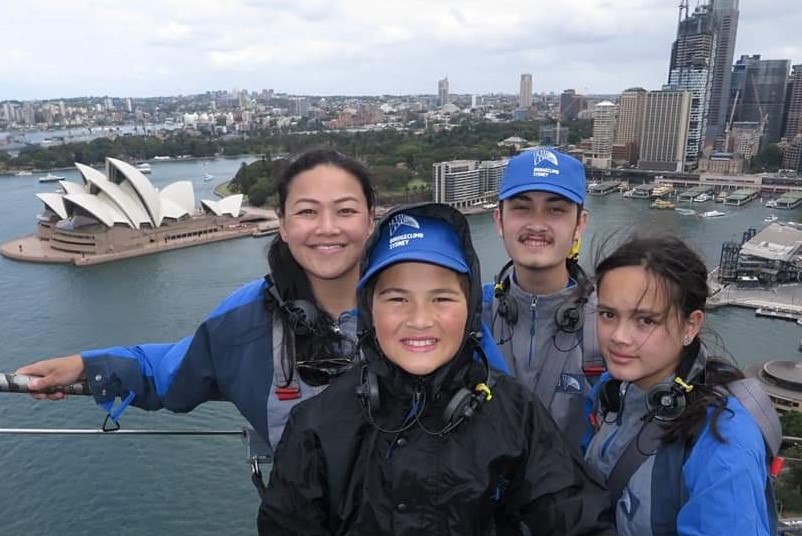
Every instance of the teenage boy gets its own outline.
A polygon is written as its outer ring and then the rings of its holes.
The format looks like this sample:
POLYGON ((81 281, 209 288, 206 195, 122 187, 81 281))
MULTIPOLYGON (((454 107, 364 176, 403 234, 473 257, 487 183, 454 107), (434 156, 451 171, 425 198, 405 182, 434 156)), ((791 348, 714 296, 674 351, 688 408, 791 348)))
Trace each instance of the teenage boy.
POLYGON ((511 259, 496 276, 493 284, 485 285, 483 315, 503 353, 511 373, 535 392, 572 445, 579 446, 585 430, 584 405, 591 381, 601 373, 603 363, 596 338, 595 295, 592 284, 577 263, 580 242, 589 215, 584 208, 586 181, 583 163, 550 147, 525 151, 510 160, 500 186, 498 207, 494 213, 495 226, 511 259))

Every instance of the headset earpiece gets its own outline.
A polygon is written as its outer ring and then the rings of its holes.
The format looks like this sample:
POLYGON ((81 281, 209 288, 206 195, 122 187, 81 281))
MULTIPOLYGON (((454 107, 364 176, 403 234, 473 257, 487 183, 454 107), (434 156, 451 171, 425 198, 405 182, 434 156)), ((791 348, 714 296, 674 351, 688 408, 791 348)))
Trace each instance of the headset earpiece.
POLYGON ((560 306, 555 313, 555 321, 559 330, 568 333, 573 333, 577 332, 583 328, 584 320, 584 310, 581 302, 573 300, 560 306))
POLYGON ((663 384, 659 384, 653 387, 648 391, 646 399, 647 410, 655 419, 665 422, 670 422, 675 420, 683 414, 687 405, 686 392, 678 383, 673 383, 669 385, 663 384))
POLYGON ((621 380, 610 379, 602 384, 599 394, 599 406, 603 414, 611 412, 615 413, 619 412, 621 405, 621 380))
POLYGON ((267 290, 284 314, 289 327, 296 335, 303 336, 308 336, 314 333, 320 317, 319 309, 311 302, 304 300, 284 300, 273 283, 268 281, 267 290))
POLYGON ((443 412, 443 420, 446 425, 447 426, 451 425, 455 420, 465 416, 466 410, 468 408, 472 398, 472 393, 466 387, 461 387, 449 402, 443 412))
POLYGON ((494 297, 497 302, 497 313, 508 325, 513 326, 517 323, 518 317, 518 306, 516 301, 510 297, 508 292, 509 288, 509 280, 499 281, 500 274, 496 276, 497 281, 494 286, 494 297))
POLYGON ((357 397, 367 411, 370 418, 381 409, 381 400, 378 377, 374 372, 370 371, 366 365, 363 365, 360 373, 360 383, 356 390, 357 397))

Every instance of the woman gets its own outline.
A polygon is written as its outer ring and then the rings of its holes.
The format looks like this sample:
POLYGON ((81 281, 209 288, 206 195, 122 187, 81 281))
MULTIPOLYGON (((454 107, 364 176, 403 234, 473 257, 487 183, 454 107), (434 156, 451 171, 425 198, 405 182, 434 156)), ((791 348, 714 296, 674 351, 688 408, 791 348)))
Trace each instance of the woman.
POLYGON ((533 534, 613 534, 606 491, 568 447, 548 413, 527 388, 491 369, 481 349, 481 278, 466 219, 446 205, 430 204, 394 210, 383 219, 366 249, 358 291, 360 321, 364 326, 361 350, 366 362, 354 368, 319 396, 296 407, 277 449, 276 461, 260 512, 259 529, 262 535, 423 534, 493 534, 519 530, 523 522, 533 534))
POLYGON ((767 484, 767 450, 758 421, 777 418, 765 393, 754 391, 752 400, 734 396, 733 386, 741 385, 743 376, 735 366, 707 355, 699 336, 708 292, 706 264, 680 239, 668 236, 630 239, 596 266, 598 294, 598 338, 609 373, 595 389, 595 410, 591 420, 598 427, 586 452, 586 460, 607 476, 620 535, 770 535, 772 497, 767 484), (750 415, 752 406, 759 405, 767 416, 757 420, 750 415))
MULTIPOLYGON (((270 275, 241 287, 221 303, 192 335, 174 344, 151 344, 86 351, 77 355, 37 362, 19 369, 17 373, 41 376, 29 386, 37 391, 86 379, 94 397, 116 421, 127 404, 150 410, 164 408, 185 413, 207 400, 224 399, 233 402, 261 437, 276 445, 292 405, 321 391, 329 380, 349 366, 356 348, 356 286, 359 275, 359 260, 374 221, 374 192, 367 170, 358 162, 333 150, 315 149, 298 156, 280 177, 278 187, 279 232, 267 252, 270 275), (123 401, 117 408, 113 407, 117 397, 123 401)), ((63 393, 35 395, 59 400, 63 393)))

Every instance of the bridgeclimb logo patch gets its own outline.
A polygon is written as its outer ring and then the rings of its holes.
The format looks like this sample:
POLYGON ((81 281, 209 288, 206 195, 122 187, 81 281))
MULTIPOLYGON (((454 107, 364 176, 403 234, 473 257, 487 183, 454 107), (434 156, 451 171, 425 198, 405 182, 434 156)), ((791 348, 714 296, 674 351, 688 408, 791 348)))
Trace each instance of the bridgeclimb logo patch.
POLYGON ((533 162, 534 166, 533 171, 533 176, 538 177, 544 177, 553 174, 558 175, 560 174, 558 157, 551 151, 546 149, 541 149, 533 151, 533 162), (551 164, 551 166, 542 166, 543 163, 551 164))
POLYGON ((392 218, 388 225, 390 234, 392 237, 400 227, 404 226, 409 227, 415 229, 420 229, 420 226, 417 220, 413 217, 407 214, 398 214, 392 218))

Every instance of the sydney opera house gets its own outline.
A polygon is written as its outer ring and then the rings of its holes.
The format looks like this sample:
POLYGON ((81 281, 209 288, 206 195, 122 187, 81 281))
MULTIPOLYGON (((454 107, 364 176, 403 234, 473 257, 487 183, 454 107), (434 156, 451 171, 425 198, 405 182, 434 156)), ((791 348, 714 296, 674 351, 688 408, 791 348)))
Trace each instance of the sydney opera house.
POLYGON ((82 182, 60 181, 61 192, 36 193, 45 206, 38 218, 35 235, 3 244, 0 253, 12 259, 40 262, 63 262, 77 264, 90 264, 254 234, 276 226, 268 211, 242 206, 243 195, 232 195, 216 201, 202 200, 196 208, 193 184, 189 181, 178 181, 158 190, 146 176, 129 163, 113 158, 106 158, 106 174, 91 167, 76 163, 82 182))

